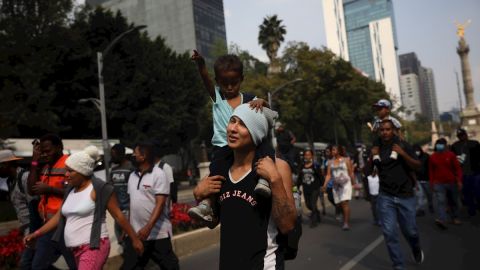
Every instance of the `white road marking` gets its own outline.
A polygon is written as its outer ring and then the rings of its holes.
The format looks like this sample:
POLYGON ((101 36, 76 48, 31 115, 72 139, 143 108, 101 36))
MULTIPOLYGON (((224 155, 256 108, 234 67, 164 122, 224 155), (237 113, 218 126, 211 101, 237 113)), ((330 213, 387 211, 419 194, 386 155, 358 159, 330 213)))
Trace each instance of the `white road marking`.
POLYGON ((340 270, 349 270, 353 268, 359 262, 371 252, 381 243, 383 242, 384 238, 383 236, 379 236, 379 237, 363 249, 362 251, 340 268, 340 270))

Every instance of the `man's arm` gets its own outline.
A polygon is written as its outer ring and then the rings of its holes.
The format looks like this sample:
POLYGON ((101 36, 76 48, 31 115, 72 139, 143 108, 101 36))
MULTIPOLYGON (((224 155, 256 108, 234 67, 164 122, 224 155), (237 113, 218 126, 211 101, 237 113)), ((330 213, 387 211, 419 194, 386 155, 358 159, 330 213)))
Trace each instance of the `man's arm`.
POLYGON ((275 164, 269 156, 258 161, 257 164, 257 173, 269 181, 272 192, 272 216, 279 230, 283 235, 294 229, 296 217, 296 210, 293 197, 292 188, 292 174, 288 163, 280 159, 276 159, 275 164))
POLYGON ((159 194, 155 195, 155 206, 149 220, 145 226, 137 232, 138 236, 141 240, 146 240, 150 234, 150 233, 157 221, 160 217, 162 213, 165 206, 168 195, 162 194, 159 194))
POLYGON ((39 163, 38 163, 40 156, 41 153, 39 144, 36 144, 33 149, 32 158, 32 160, 28 177, 27 184, 27 191, 31 196, 36 195, 34 191, 33 190, 34 185, 39 181, 39 163))
POLYGON ((208 70, 207 69, 204 58, 199 54, 197 50, 193 50, 193 54, 191 58, 192 60, 196 62, 199 73, 203 82, 205 88, 214 102, 216 101, 215 98, 215 88, 213 83, 209 76, 208 70))
POLYGON ((296 138, 294 134, 290 131, 288 131, 290 135, 291 139, 290 143, 293 145, 295 144, 296 140, 296 138))
POLYGON ((394 144, 392 148, 392 151, 396 151, 406 162, 409 167, 414 170, 418 170, 421 166, 421 162, 419 160, 415 159, 401 147, 397 144, 394 144))

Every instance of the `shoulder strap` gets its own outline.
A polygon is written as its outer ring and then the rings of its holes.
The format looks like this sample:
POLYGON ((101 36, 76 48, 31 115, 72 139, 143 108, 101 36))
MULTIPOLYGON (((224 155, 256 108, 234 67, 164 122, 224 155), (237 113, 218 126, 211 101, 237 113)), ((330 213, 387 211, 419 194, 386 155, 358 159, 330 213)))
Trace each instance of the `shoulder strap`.
POLYGON ((243 97, 243 103, 247 103, 253 100, 256 96, 252 94, 246 93, 242 93, 243 97))
POLYGON ((160 161, 159 165, 158 166, 159 168, 163 170, 165 163, 164 161, 160 161))

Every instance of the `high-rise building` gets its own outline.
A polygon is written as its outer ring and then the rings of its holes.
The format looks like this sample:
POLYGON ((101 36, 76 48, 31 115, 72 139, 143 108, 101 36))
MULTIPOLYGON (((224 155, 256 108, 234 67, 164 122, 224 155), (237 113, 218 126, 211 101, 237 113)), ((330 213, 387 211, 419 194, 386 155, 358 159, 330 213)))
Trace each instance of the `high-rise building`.
MULTIPOLYGON (((402 76, 405 75, 415 74, 417 78, 419 87, 418 90, 420 98, 421 110, 421 115, 425 116, 429 121, 438 120, 439 114, 438 109, 434 79, 433 70, 429 68, 422 67, 421 62, 415 53, 411 52, 399 56, 400 66, 402 76)), ((407 104, 403 103, 405 109, 406 108, 412 105, 407 103, 407 104)), ((401 88, 402 94, 406 91, 401 84, 401 88)))
POLYGON ((414 73, 410 73, 405 75, 401 75, 400 79, 401 93, 402 103, 405 111, 404 115, 406 120, 412 121, 415 120, 417 114, 422 115, 422 109, 420 99, 421 101, 420 94, 420 86, 418 76, 414 73))
POLYGON ((147 30, 150 38, 154 39, 159 36, 163 37, 168 45, 174 50, 179 53, 189 52, 193 49, 197 49, 208 61, 212 62, 212 50, 216 43, 222 43, 226 45, 226 32, 224 14, 223 0, 158 0, 154 1, 136 0, 86 0, 87 3, 93 5, 101 5, 105 8, 115 11, 119 10, 129 21, 139 25, 147 25, 147 30))
POLYGON ((391 0, 323 0, 323 7, 326 31, 327 35, 327 47, 339 56, 346 60, 351 62, 353 66, 366 73, 371 78, 384 83, 387 92, 394 103, 395 107, 401 106, 401 98, 399 78, 397 51, 397 42, 393 9, 393 4, 391 0), (345 49, 344 43, 348 44, 345 49))
POLYGON ((423 84, 422 87, 424 90, 424 98, 426 101, 426 111, 424 112, 428 119, 433 120, 439 120, 439 114, 436 94, 436 90, 435 86, 433 70, 431 68, 423 67, 420 70, 422 80, 421 83, 423 84))

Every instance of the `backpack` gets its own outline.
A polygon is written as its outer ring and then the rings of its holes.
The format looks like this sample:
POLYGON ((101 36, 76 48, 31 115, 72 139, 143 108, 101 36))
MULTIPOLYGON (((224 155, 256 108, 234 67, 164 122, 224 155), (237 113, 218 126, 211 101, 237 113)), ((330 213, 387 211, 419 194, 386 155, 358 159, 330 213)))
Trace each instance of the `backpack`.
POLYGON ((243 103, 247 103, 255 99, 256 96, 252 94, 246 93, 242 93, 243 97, 243 103))
MULTIPOLYGON (((173 203, 177 203, 178 199, 178 188, 176 183, 175 181, 171 183, 170 184, 170 198, 173 203)), ((163 170, 166 163, 164 161, 160 161, 158 167, 163 170)))

